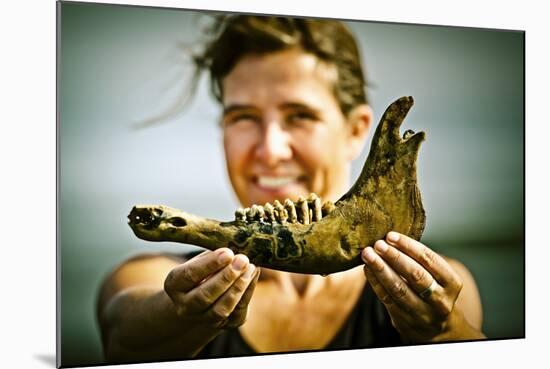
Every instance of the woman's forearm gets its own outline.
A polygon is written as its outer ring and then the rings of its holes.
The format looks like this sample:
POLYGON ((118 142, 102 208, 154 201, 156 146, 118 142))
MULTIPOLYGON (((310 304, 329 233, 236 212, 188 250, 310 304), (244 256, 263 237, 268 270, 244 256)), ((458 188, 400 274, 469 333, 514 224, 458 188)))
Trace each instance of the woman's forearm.
POLYGON ((221 329, 207 328, 182 319, 176 313, 175 307, 169 297, 164 291, 148 287, 136 287, 122 291, 113 297, 100 316, 100 324, 102 332, 105 355, 109 361, 114 361, 163 360, 192 357, 198 353, 203 347, 220 333, 221 329))

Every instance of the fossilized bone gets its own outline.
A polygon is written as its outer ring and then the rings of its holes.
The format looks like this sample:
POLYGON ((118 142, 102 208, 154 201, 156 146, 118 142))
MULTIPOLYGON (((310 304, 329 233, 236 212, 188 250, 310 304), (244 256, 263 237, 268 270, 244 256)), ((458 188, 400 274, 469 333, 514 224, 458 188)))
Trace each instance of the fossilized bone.
POLYGON ((282 204, 278 201, 262 206, 255 205, 248 209, 238 209, 235 213, 235 221, 223 222, 204 218, 162 205, 135 206, 128 217, 130 226, 139 238, 151 241, 170 241, 196 245, 212 250, 226 246, 235 252, 247 255, 252 263, 263 267, 292 272, 324 275, 345 270, 361 264, 360 253, 363 248, 382 238, 391 230, 397 231, 419 240, 425 227, 425 215, 416 179, 416 162, 420 146, 425 136, 424 132, 415 133, 409 130, 400 138, 399 127, 413 103, 412 97, 402 97, 390 105, 385 112, 375 132, 368 157, 359 177, 350 190, 335 203, 325 202, 321 207, 321 200, 314 194, 294 202, 287 200, 282 204))

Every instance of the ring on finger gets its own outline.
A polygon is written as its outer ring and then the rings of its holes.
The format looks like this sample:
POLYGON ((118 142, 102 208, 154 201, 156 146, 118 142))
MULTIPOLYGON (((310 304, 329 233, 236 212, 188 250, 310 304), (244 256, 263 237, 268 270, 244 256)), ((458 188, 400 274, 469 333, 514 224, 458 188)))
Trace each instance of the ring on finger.
POLYGON ((431 284, 425 289, 419 293, 419 296, 423 299, 425 299, 431 296, 437 285, 437 283, 435 279, 433 279, 431 284))

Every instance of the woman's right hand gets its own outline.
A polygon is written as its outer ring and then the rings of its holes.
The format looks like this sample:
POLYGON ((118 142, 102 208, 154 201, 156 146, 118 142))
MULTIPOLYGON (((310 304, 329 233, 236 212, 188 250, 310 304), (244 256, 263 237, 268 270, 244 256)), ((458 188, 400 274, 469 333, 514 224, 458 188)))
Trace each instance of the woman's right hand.
POLYGON ((246 256, 241 254, 235 255, 229 248, 223 248, 215 251, 206 251, 171 270, 164 281, 164 289, 174 304, 177 315, 184 321, 194 326, 202 326, 206 329, 221 329, 241 326, 245 321, 249 303, 252 296, 260 273, 260 269, 251 264, 246 256))

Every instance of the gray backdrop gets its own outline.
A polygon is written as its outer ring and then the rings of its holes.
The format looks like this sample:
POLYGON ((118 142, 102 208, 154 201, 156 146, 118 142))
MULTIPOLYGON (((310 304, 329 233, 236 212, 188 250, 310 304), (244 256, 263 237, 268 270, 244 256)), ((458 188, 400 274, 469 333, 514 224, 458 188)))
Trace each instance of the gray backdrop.
MULTIPOLYGON (((238 205, 227 180, 219 130, 216 124, 220 111, 208 94, 204 77, 194 102, 187 110, 153 127, 135 130, 135 124, 167 111, 174 105, 189 79, 190 68, 180 45, 193 43, 201 36, 208 19, 197 18, 197 12, 124 6, 63 3, 61 7, 60 27, 59 122, 58 133, 59 157, 59 253, 62 363, 66 365, 90 365, 103 362, 94 309, 98 287, 105 274, 126 258, 137 253, 156 251, 185 252, 184 245, 149 243, 136 239, 126 224, 126 215, 135 203, 165 204, 208 217, 228 220, 238 205)), ((446 255, 457 258, 468 266, 478 282, 484 307, 484 331, 491 339, 524 336, 524 125, 523 121, 524 97, 524 36, 521 32, 359 22, 347 22, 359 40, 371 87, 369 93, 377 122, 388 103, 403 95, 413 95, 416 103, 405 122, 406 128, 425 131, 428 135, 419 156, 419 182, 427 214, 427 226, 422 242, 446 255)), ((368 151, 368 146, 353 168, 353 177, 358 175, 368 151)))

